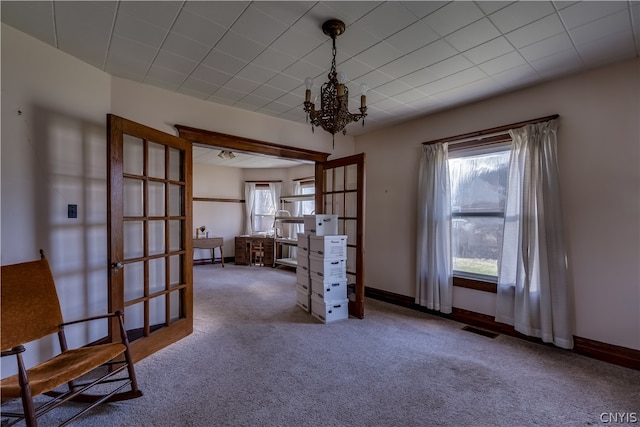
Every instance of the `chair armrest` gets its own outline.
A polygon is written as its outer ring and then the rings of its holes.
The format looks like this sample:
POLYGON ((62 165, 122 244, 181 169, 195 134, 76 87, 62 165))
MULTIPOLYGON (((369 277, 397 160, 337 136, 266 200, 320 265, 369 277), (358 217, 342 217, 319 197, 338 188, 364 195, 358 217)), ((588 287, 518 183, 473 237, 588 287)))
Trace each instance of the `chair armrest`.
POLYGON ((1 357, 16 355, 21 353, 25 351, 25 347, 23 345, 19 345, 17 346, 12 348, 12 349, 4 351, 1 352, 1 357))
POLYGON ((68 322, 64 322, 59 325, 61 327, 90 321, 102 319, 122 316, 123 312, 119 309, 118 311, 90 317, 76 320, 68 322))

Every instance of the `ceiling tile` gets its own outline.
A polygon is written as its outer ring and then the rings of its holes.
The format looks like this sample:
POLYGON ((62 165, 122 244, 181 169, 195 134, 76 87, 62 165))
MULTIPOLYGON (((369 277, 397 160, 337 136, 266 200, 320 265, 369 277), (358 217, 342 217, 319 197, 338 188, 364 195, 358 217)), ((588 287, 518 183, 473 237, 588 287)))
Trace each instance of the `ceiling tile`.
POLYGON ((582 66, 582 61, 581 59, 575 50, 568 50, 557 54, 542 58, 532 62, 531 65, 539 74, 545 78, 554 78, 574 72, 582 66))
POLYGON ((506 35, 506 37, 517 49, 537 42, 539 41, 565 32, 565 29, 560 19, 555 13, 511 32, 506 35))
POLYGON ((421 19, 430 14, 445 6, 449 1, 403 1, 402 4, 417 17, 421 19))
POLYGON ((25 2, 3 1, 0 4, 2 21, 12 27, 18 30, 29 34, 50 45, 55 46, 54 26, 53 15, 53 6, 51 2, 25 2))
POLYGON ((392 1, 390 2, 385 2, 380 5, 361 18, 358 22, 364 29, 370 32, 375 33, 378 37, 383 39, 398 32, 417 21, 416 17, 404 7, 402 3, 392 1))
POLYGON ((247 109, 256 110, 270 103, 271 100, 256 95, 252 93, 244 97, 239 101, 238 100, 237 106, 244 108, 251 107, 247 109))
POLYGON ((503 55, 510 52, 514 51, 513 46, 504 37, 500 37, 464 52, 464 56, 471 60, 475 64, 479 64, 503 55))
POLYGON ((489 75, 491 75, 525 64, 526 62, 521 55, 517 52, 512 52, 507 54, 486 62, 478 66, 489 75))
POLYGON ((381 42, 355 56, 356 59, 374 68, 377 68, 402 56, 403 56, 403 53, 385 42, 381 42))
POLYGON ((277 74, 277 71, 270 70, 260 66, 250 63, 235 75, 255 82, 264 83, 277 74))
POLYGON ((488 15, 493 13, 508 6, 514 2, 508 1, 501 1, 503 0, 495 1, 487 1, 483 0, 481 1, 476 1, 477 6, 486 14, 488 15))
POLYGON ((249 39, 232 31, 228 31, 220 41, 216 47, 219 50, 242 60, 248 61, 252 60, 265 49, 265 46, 249 39))
MULTIPOLYGON (((336 44, 338 52, 342 52, 350 56, 354 56, 365 50, 373 44, 381 40, 381 38, 375 36, 363 28, 358 22, 346 28, 346 32, 337 38, 336 44)), ((323 41, 330 40, 330 38, 325 38, 323 41)))
POLYGON ((195 40, 210 47, 210 48, 216 45, 220 39, 225 33, 226 29, 222 26, 207 20, 203 17, 185 10, 183 10, 178 17, 171 30, 188 38, 195 40))
POLYGON ((505 34, 555 12, 552 4, 547 1, 523 1, 516 2, 490 15, 490 19, 503 34, 505 34))
POLYGON ((460 52, 463 52, 474 47, 500 36, 500 32, 495 27, 486 17, 469 25, 449 35, 445 38, 450 44, 460 52))
POLYGON ((447 43, 440 40, 417 50, 387 65, 380 67, 380 70, 396 78, 401 77, 455 55, 459 53, 447 43))
POLYGON ((167 34, 167 30, 137 18, 123 13, 117 15, 117 17, 113 33, 148 45, 159 49, 167 34))
POLYGON ((523 57, 529 62, 564 51, 569 49, 573 49, 573 44, 568 36, 564 33, 562 33, 530 45, 519 50, 523 57))
POLYGON ((427 25, 422 21, 418 21, 384 40, 390 45, 404 53, 407 54, 438 39, 439 35, 436 33, 427 25))
POLYGON ((207 55, 210 50, 210 47, 172 31, 167 37, 162 46, 162 49, 194 61, 200 62, 207 55))
MULTIPOLYGON (((245 9, 249 6, 250 2, 246 1, 237 1, 232 1, 187 1, 184 5, 184 9, 189 11, 208 20, 216 23, 225 28, 230 28, 231 26, 245 9)), ((177 3, 182 4, 182 2, 178 2, 177 3)))
POLYGON ((192 92, 205 95, 204 99, 216 91, 220 86, 210 84, 210 83, 197 79, 193 77, 188 77, 184 82, 181 87, 181 89, 186 89, 192 92))
POLYGON ((587 24, 569 30, 571 37, 576 45, 579 45, 592 42, 600 38, 606 37, 621 32, 631 32, 631 25, 628 12, 625 10, 591 22, 587 24))
POLYGON ((370 88, 375 88, 388 82, 390 78, 388 75, 377 70, 374 70, 364 75, 360 76, 359 81, 361 83, 365 83, 370 88))
POLYGON ((320 39, 314 35, 312 35, 298 31, 294 29, 290 29, 270 45, 270 47, 298 58, 302 57, 315 49, 327 40, 324 38, 320 39))
POLYGON ((235 103, 245 96, 245 92, 236 90, 226 87, 222 87, 216 91, 210 98, 227 102, 235 103))
POLYGON ((185 75, 185 77, 191 73, 195 69, 198 64, 197 62, 189 60, 183 57, 170 52, 164 50, 160 50, 154 61, 154 65, 157 65, 167 69, 181 73, 185 75))
POLYGON ((296 58, 288 54, 269 47, 265 49, 262 53, 257 56, 253 62, 254 64, 276 71, 281 71, 285 69, 296 61, 296 58))
POLYGON ((248 62, 227 54, 217 49, 213 49, 204 59, 202 63, 207 66, 231 75, 235 74, 245 67, 250 62, 248 62))
POLYGON ((179 2, 165 1, 121 1, 118 8, 118 12, 128 15, 152 24, 161 28, 169 28, 175 20, 181 9, 181 5, 179 2))
MULTIPOLYGON (((352 58, 338 65, 338 70, 345 72, 350 79, 359 79, 363 76, 371 72, 374 68, 366 64, 365 64, 354 58, 352 58)), ((384 78, 389 80, 389 75, 384 78)), ((327 74, 329 70, 327 67, 327 74)))
POLYGON ((168 88, 175 90, 186 80, 186 76, 182 73, 177 72, 154 64, 150 69, 144 81, 150 80, 156 82, 160 82, 164 83, 163 87, 168 88))
POLYGON ((297 21, 308 11, 313 7, 313 3, 309 2, 287 1, 259 1, 251 3, 252 6, 258 9, 288 26, 293 24, 297 21))
POLYGON ((454 32, 484 17, 483 12, 479 9, 475 3, 462 1, 453 1, 424 18, 425 22, 440 35, 445 36, 454 32))
POLYGON ((471 83, 478 80, 484 79, 488 76, 478 68, 474 67, 456 74, 444 78, 427 84, 418 88, 421 91, 429 95, 437 94, 461 86, 471 83))
POLYGON ((263 84, 251 93, 253 94, 271 100, 271 101, 276 100, 287 94, 287 92, 278 88, 265 84, 263 84))
POLYGON ((311 64, 304 61, 300 60, 284 70, 284 73, 297 79, 302 83, 306 77, 310 77, 315 79, 317 77, 325 74, 326 70, 321 69, 311 64))
POLYGON ((285 74, 279 73, 267 82, 268 84, 282 90, 286 91, 290 91, 298 87, 302 87, 304 83, 304 78, 296 80, 285 74))
POLYGON ((203 81, 207 82, 215 86, 223 86, 228 80, 232 78, 232 75, 224 73, 220 71, 207 66, 202 64, 200 64, 193 72, 190 77, 196 78, 203 81))
POLYGON ((401 78, 401 80, 413 88, 420 87, 437 80, 442 77, 435 74, 427 68, 422 69, 401 78))
POLYGON ((147 45, 116 35, 111 40, 108 58, 109 61, 116 58, 120 60, 129 59, 147 64, 145 70, 149 67, 157 52, 157 49, 147 45))
POLYGON ((617 12, 627 9, 628 5, 627 1, 582 1, 574 4, 560 11, 559 13, 564 23, 568 29, 574 28, 602 18, 617 12))
POLYGON ((413 88, 405 83, 399 80, 392 80, 392 81, 383 85, 375 87, 375 90, 380 93, 386 96, 393 96, 397 94, 405 92, 413 88))
MULTIPOLYGON (((341 16, 336 17, 340 19, 343 17, 348 20, 347 24, 358 20, 384 2, 377 1, 327 1, 322 3, 332 10, 338 12, 341 16)), ((333 15, 324 15, 324 18, 329 18, 333 15)))
POLYGON ((455 74, 459 72, 467 69, 473 67, 474 64, 472 63, 462 55, 457 55, 447 59, 435 64, 428 67, 428 70, 435 75, 439 77, 445 77, 449 75, 455 74))
POLYGON ((287 26, 281 22, 264 13, 256 7, 250 6, 240 16, 234 23, 231 29, 235 32, 264 45, 269 45, 286 30, 287 26))
POLYGON ((491 77, 501 86, 505 88, 510 89, 515 87, 527 85, 535 81, 538 77, 537 73, 528 63, 520 66, 501 72, 492 75, 491 77))
POLYGON ((636 45, 634 41, 633 33, 629 32, 620 32, 596 40, 592 42, 579 45, 576 48, 585 64, 589 66, 598 66, 604 64, 610 63, 621 58, 632 58, 637 55, 636 50, 636 45))

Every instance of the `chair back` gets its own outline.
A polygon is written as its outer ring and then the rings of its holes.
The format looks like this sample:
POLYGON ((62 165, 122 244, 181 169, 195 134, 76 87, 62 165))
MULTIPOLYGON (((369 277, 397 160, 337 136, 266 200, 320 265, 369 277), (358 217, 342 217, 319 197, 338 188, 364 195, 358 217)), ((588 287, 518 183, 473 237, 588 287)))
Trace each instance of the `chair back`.
POLYGON ((18 345, 27 343, 51 334, 57 332, 63 320, 54 280, 47 259, 43 256, 40 260, 21 263, 1 267, 1 292, 0 343, 2 351, 10 349, 18 345))

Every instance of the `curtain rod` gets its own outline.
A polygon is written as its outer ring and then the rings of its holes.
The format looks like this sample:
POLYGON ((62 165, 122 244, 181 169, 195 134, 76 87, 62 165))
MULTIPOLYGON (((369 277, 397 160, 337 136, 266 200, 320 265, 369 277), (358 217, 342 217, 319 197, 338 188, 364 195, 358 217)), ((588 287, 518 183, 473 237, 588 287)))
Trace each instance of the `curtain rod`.
POLYGON ((246 180, 245 183, 249 183, 264 184, 275 183, 280 182, 281 184, 282 180, 278 180, 260 181, 250 180, 246 180))
POLYGON ((559 118, 559 114, 554 114, 554 115, 533 119, 516 123, 505 125, 483 130, 453 136, 425 142, 421 145, 427 145, 448 142, 459 143, 474 140, 480 140, 484 138, 491 137, 507 133, 511 129, 519 128, 529 124, 535 124, 559 118))
POLYGON ((315 180, 315 176, 308 176, 310 177, 305 177, 292 179, 292 181, 302 181, 311 180, 315 180))

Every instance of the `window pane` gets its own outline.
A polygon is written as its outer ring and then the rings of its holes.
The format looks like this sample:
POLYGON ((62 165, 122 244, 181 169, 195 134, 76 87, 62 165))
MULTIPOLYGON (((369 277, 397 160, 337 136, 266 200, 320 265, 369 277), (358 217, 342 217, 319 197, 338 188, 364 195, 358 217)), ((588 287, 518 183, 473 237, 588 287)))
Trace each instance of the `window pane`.
POLYGON ((504 212, 509 155, 509 151, 501 151, 496 153, 462 157, 449 160, 452 212, 504 212))
POLYGON ((473 274, 497 276, 498 272, 498 255, 502 240, 503 224, 503 217, 474 217, 463 216, 452 219, 452 238, 453 270, 473 274))
POLYGON ((276 209, 273 202, 271 198, 270 191, 268 190, 257 189, 255 195, 255 202, 254 200, 255 208, 255 213, 259 215, 263 215, 267 214, 273 215, 276 209))

